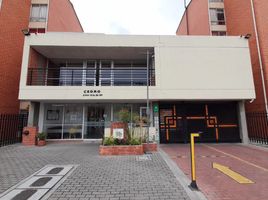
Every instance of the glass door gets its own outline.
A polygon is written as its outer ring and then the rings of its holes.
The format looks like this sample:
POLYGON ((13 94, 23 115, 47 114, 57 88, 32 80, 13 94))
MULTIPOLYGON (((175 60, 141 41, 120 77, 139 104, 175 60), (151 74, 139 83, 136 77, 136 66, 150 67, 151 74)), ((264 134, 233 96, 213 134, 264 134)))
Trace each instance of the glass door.
POLYGON ((84 138, 85 139, 98 139, 103 138, 105 122, 105 107, 100 105, 88 105, 86 109, 85 123, 84 138))

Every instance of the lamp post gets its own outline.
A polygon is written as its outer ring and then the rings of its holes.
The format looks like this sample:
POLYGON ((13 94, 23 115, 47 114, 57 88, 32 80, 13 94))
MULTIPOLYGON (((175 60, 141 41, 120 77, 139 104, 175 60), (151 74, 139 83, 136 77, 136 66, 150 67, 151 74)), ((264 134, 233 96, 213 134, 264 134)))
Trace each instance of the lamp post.
POLYGON ((147 75, 146 73, 147 81, 147 96, 146 100, 147 104, 146 110, 147 124, 147 135, 146 142, 149 143, 149 126, 150 122, 149 121, 150 117, 149 104, 149 59, 150 53, 148 49, 146 53, 147 61, 147 75))

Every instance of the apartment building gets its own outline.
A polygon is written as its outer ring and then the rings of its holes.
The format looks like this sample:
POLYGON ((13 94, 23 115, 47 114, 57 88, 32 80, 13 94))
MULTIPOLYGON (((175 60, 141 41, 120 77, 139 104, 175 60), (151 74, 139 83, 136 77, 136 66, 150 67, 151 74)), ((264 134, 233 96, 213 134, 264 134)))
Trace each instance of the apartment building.
POLYGON ((255 94, 247 39, 239 37, 199 37, 114 35, 75 33, 49 33, 43 34, 31 34, 25 38, 20 84, 19 97, 20 101, 31 101, 28 126, 34 126, 47 133, 47 140, 67 140, 71 139, 84 140, 100 139, 111 134, 111 123, 119 121, 119 112, 123 109, 141 117, 149 115, 149 121, 148 126, 134 127, 135 131, 149 130, 150 139, 163 143, 188 142, 190 132, 203 131, 204 133, 200 140, 206 142, 247 142, 247 135, 244 102, 255 98, 255 94))
MULTIPOLYGON (((38 35, 47 32, 83 32, 83 29, 76 14, 71 2, 67 0, 0 0, 0 79, 0 113, 19 113, 20 103, 18 99, 19 83, 21 68, 22 55, 23 51, 24 37, 30 33, 38 35)), ((28 104, 21 104, 21 109, 27 109, 28 104)), ((36 51, 32 50, 32 54, 38 56, 36 51)), ((38 66, 41 63, 33 63, 34 66, 38 66)))
POLYGON ((254 83, 256 90, 256 99, 246 102, 246 108, 247 112, 257 112, 261 111, 268 112, 267 102, 268 58, 268 17, 267 13, 268 7, 268 1, 264 0, 192 0, 189 4, 178 27, 176 34, 179 35, 193 35, 230 36, 239 36, 249 38, 249 43, 254 83))

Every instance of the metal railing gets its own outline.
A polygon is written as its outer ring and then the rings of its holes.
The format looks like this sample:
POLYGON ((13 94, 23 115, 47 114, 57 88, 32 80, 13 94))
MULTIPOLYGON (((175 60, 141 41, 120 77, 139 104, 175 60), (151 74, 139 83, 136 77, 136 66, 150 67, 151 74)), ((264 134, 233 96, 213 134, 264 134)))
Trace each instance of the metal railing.
POLYGON ((250 113, 246 113, 247 121, 248 133, 249 139, 251 142, 264 144, 268 144, 268 114, 265 112, 254 112, 250 113))
MULTIPOLYGON (((147 67, 123 68, 102 68, 98 69, 92 68, 71 68, 64 67, 60 68, 28 68, 27 85, 44 86, 147 86, 147 67)), ((154 87, 155 83, 155 69, 149 69, 149 85, 154 87)))
POLYGON ((21 142, 22 138, 22 135, 23 129, 26 125, 27 127, 28 115, 26 114, 0 114, 0 146, 4 146, 16 143, 21 142))

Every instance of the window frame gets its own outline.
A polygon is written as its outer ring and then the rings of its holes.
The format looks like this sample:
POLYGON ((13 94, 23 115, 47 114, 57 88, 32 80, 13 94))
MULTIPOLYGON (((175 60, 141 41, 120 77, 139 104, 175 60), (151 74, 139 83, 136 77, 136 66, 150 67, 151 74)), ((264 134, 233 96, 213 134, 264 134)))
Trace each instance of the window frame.
POLYGON ((48 16, 48 4, 31 4, 30 20, 28 21, 33 22, 47 22, 48 16), (37 7, 38 9, 38 17, 34 16, 33 17, 33 13, 34 7, 37 7), (42 17, 41 13, 42 15, 41 8, 44 7, 46 8, 44 14, 45 12, 45 17, 42 17))

